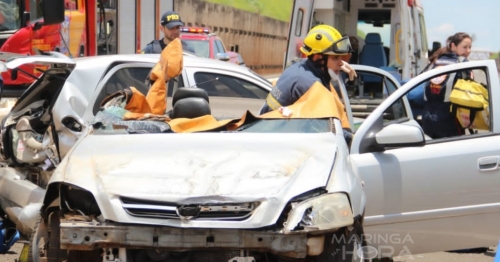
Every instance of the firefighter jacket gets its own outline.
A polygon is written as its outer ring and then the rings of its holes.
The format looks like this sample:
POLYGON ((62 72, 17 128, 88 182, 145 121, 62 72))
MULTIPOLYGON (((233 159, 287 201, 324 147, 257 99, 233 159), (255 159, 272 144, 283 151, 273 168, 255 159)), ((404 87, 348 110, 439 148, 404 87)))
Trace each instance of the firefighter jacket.
POLYGON ((322 68, 316 67, 310 59, 304 59, 292 64, 285 69, 267 97, 266 102, 261 109, 260 114, 263 114, 277 109, 281 107, 289 106, 293 104, 308 91, 311 86, 317 82, 321 84, 324 88, 329 89, 334 98, 339 113, 343 128, 350 129, 349 121, 344 106, 337 93, 330 82, 331 78, 328 74, 324 72, 322 68))

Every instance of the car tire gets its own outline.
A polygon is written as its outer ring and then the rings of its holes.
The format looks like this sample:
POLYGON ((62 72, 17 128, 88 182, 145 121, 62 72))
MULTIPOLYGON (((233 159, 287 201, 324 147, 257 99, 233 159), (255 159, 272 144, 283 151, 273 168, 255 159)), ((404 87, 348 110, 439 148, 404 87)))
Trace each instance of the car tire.
POLYGON ((59 222, 59 217, 58 212, 51 212, 48 217, 51 220, 49 224, 44 220, 42 216, 40 215, 35 226, 30 238, 29 250, 28 255, 28 262, 38 262, 43 258, 51 262, 62 261, 66 259, 66 252, 60 252, 63 251, 59 249, 59 232, 58 228, 59 222), (51 228, 49 231, 49 226, 51 228))
POLYGON ((59 210, 52 212, 47 215, 51 223, 47 223, 41 215, 39 217, 30 238, 30 242, 28 252, 28 262, 37 262, 41 261, 48 262, 58 262, 69 261, 73 262, 96 261, 102 261, 99 250, 91 251, 68 251, 64 249, 60 249, 60 232, 59 228, 60 222, 59 210))

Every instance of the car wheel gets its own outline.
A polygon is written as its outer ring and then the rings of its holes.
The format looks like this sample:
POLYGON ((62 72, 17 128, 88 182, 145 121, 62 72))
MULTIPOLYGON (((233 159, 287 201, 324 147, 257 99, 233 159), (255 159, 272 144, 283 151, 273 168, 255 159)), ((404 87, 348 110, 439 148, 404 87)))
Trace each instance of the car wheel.
POLYGON ((350 227, 342 228, 337 231, 333 233, 327 234, 325 236, 324 248, 323 253, 315 258, 314 262, 329 262, 364 261, 357 252, 363 247, 367 245, 362 237, 363 235, 363 230, 362 225, 358 224, 356 226, 350 227))
POLYGON ((49 213, 48 218, 49 223, 40 215, 30 238, 30 242, 28 256, 28 262, 58 262, 69 261, 73 262, 96 261, 101 261, 100 250, 90 251, 68 251, 60 248, 60 232, 59 227, 60 223, 59 210, 49 213))
POLYGON ((29 248, 29 255, 28 261, 31 262, 47 261, 48 262, 57 262, 62 261, 66 259, 66 253, 59 249, 59 217, 58 212, 53 212, 48 215, 49 223, 40 216, 39 217, 36 224, 31 236, 29 248))

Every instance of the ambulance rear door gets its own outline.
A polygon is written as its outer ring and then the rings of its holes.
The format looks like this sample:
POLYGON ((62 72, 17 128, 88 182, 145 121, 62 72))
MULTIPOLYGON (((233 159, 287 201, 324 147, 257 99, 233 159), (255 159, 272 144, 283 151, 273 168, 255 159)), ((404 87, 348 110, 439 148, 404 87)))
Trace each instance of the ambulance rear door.
POLYGON ((284 66, 285 67, 294 59, 302 57, 302 54, 299 49, 302 44, 303 40, 310 28, 311 22, 313 16, 314 6, 314 0, 294 0, 293 9, 290 22, 289 29, 288 43, 285 55, 284 66))

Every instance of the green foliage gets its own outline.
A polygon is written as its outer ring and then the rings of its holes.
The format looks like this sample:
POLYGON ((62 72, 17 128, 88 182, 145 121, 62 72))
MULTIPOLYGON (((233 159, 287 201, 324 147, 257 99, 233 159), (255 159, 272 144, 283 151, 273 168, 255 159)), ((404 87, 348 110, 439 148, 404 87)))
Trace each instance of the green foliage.
POLYGON ((490 59, 498 59, 500 56, 500 52, 496 53, 492 53, 490 57, 490 59))
POLYGON ((263 16, 269 17, 278 20, 288 22, 290 21, 290 17, 293 5, 293 0, 236 0, 205 0, 205 1, 219 4, 233 7, 239 9, 244 10, 249 12, 258 13, 263 16))
POLYGON ((366 37, 366 33, 359 29, 357 31, 357 36, 362 39, 365 39, 366 37))

